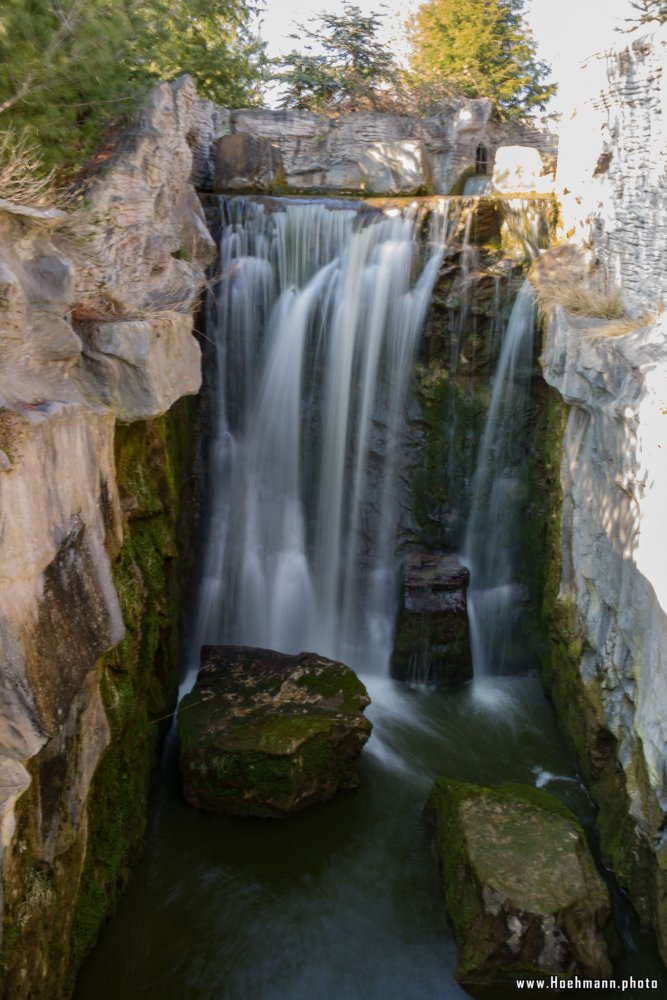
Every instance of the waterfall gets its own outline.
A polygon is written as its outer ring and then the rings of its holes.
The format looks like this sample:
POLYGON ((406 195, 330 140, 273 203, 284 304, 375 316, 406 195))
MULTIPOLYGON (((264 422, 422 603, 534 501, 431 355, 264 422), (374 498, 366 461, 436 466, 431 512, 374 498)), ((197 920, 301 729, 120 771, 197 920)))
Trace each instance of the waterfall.
POLYGON ((477 461, 473 483, 471 512, 466 527, 462 560, 470 571, 471 583, 468 593, 468 609, 473 665, 476 678, 509 673, 519 658, 521 612, 527 596, 525 583, 521 579, 517 556, 519 548, 518 539, 523 528, 521 514, 526 501, 527 477, 525 450, 535 322, 535 302, 531 284, 526 279, 516 299, 502 345, 477 461))
MULTIPOLYGON (((421 263, 417 210, 383 212, 334 203, 293 203, 275 199, 269 208, 260 202, 240 198, 221 200, 220 279, 209 307, 208 335, 215 338, 217 363, 213 437, 209 458, 211 506, 192 645, 194 658, 202 643, 240 643, 294 652, 313 650, 367 672, 384 671, 391 649, 397 585, 396 553, 404 408, 416 347, 442 258, 448 220, 444 208, 433 213, 430 242, 421 263)), ((191 661, 186 687, 191 684, 199 664, 191 661)))

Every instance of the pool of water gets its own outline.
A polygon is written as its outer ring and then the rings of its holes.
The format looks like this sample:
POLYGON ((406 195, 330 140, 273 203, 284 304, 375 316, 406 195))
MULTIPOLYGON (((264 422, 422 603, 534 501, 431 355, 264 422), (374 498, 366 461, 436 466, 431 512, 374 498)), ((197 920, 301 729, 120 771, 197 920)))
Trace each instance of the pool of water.
MULTIPOLYGON (((373 701, 368 711, 375 730, 364 752, 361 786, 285 821, 236 819, 200 812, 186 806, 180 796, 174 741, 167 741, 155 790, 146 851, 128 891, 79 976, 74 1000, 161 998, 165 1000, 449 1000, 468 996, 454 981, 456 954, 447 923, 424 807, 433 778, 440 775, 487 785, 507 780, 538 784, 565 801, 590 826, 593 811, 563 746, 548 702, 535 678, 502 678, 450 692, 408 688, 388 679, 364 677, 373 701)), ((619 896, 618 919, 626 950, 619 976, 664 976, 652 944, 638 933, 632 913, 619 896)), ((485 994, 490 1000, 517 994, 493 989, 485 994)), ((645 996, 651 992, 630 990, 604 995, 645 996)), ((659 996, 667 996, 667 980, 661 977, 659 996)))

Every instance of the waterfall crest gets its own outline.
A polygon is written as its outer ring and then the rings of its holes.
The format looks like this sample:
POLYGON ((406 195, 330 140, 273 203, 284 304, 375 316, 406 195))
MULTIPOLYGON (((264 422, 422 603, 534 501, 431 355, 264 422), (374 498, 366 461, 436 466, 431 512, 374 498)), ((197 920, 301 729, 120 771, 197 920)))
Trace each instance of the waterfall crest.
POLYGON ((224 199, 220 245, 220 280, 209 312, 209 336, 215 331, 217 364, 213 438, 209 462, 212 502, 193 644, 225 642, 263 646, 291 652, 312 649, 367 672, 383 672, 390 654, 396 586, 396 540, 405 399, 416 347, 442 257, 447 221, 445 210, 433 214, 430 243, 421 262, 416 211, 386 213, 323 203, 273 205, 273 211, 249 199, 224 199))

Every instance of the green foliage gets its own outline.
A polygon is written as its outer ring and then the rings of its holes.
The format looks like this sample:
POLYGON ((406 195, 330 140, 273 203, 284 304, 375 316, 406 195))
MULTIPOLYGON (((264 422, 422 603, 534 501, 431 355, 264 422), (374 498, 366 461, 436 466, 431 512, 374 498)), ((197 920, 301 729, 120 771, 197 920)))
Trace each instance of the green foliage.
POLYGON ((0 130, 28 131, 43 149, 47 165, 79 160, 98 143, 102 130, 110 123, 133 113, 138 99, 153 81, 191 72, 202 94, 232 107, 257 102, 263 55, 262 44, 251 35, 250 20, 255 8, 246 0, 98 0, 5 0, 0 9, 0 61, 4 71, 0 79, 0 130))
POLYGON ((542 108, 555 89, 554 85, 543 83, 549 71, 548 66, 536 58, 535 42, 524 21, 524 0, 427 0, 409 22, 412 80, 418 87, 427 87, 433 95, 440 89, 443 97, 454 93, 472 98, 488 97, 493 100, 497 115, 502 118, 521 117, 536 107, 542 108))
POLYGON ((282 70, 274 76, 283 83, 282 107, 286 108, 324 112, 367 109, 380 110, 391 107, 396 95, 395 86, 398 72, 392 53, 376 38, 384 15, 375 12, 365 16, 358 7, 345 0, 342 14, 331 14, 323 11, 309 21, 316 30, 300 26, 298 35, 292 37, 314 43, 321 52, 313 55, 309 43, 304 52, 294 50, 276 63, 282 70))
POLYGON ((259 88, 264 62, 264 46, 251 31, 250 20, 257 8, 246 0, 137 0, 133 4, 135 18, 139 19, 141 31, 135 35, 129 59, 135 73, 143 71, 149 78, 170 79, 187 72, 194 77, 200 94, 223 105, 237 107, 259 103, 259 88))

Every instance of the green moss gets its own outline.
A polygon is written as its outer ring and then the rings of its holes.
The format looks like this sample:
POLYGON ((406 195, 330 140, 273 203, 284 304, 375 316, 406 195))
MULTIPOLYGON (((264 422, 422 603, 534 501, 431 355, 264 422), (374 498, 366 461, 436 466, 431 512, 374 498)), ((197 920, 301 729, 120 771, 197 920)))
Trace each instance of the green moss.
POLYGON ((493 788, 483 788, 445 779, 436 780, 427 805, 435 824, 437 851, 442 870, 447 909, 458 948, 458 980, 501 982, 531 969, 532 952, 537 957, 529 927, 520 955, 510 956, 506 947, 507 927, 505 917, 494 913, 485 903, 485 886, 491 887, 524 913, 532 926, 539 925, 544 914, 555 914, 572 941, 583 946, 577 961, 607 964, 602 941, 592 944, 588 931, 595 920, 609 921, 611 912, 607 894, 586 847, 585 835, 575 816, 560 802, 542 790, 522 785, 506 784, 493 788), (578 935, 579 924, 586 932, 578 935))
POLYGON ((366 689, 354 672, 342 666, 325 666, 318 670, 311 668, 297 681, 298 686, 302 687, 310 693, 328 699, 342 695, 345 705, 355 705, 360 697, 366 697, 366 689))
MULTIPOLYGON (((601 680, 595 677, 586 684, 580 670, 583 658, 590 653, 572 596, 561 594, 561 527, 562 495, 559 476, 562 441, 568 410, 562 404, 550 407, 546 439, 548 443, 547 483, 549 499, 546 514, 547 531, 545 540, 543 616, 547 631, 547 641, 542 659, 542 679, 554 705, 561 729, 575 754, 587 787, 598 808, 596 826, 602 858, 628 892, 644 921, 660 926, 663 903, 662 883, 650 845, 639 837, 632 815, 627 775, 617 759, 616 739, 607 728, 604 716, 601 680)), ((651 811, 649 784, 643 765, 641 747, 637 746, 628 772, 633 773, 636 786, 647 811, 651 811)), ((656 815, 656 830, 661 822, 656 815)), ((667 927, 666 912, 663 926, 667 927)))
POLYGON ((194 260, 194 256, 192 250, 186 247, 179 247, 177 250, 173 251, 171 255, 174 259, 190 263, 194 260))
POLYGON ((146 822, 147 799, 160 731, 158 720, 167 714, 175 699, 178 606, 180 589, 187 566, 187 552, 181 547, 187 536, 179 517, 187 489, 189 441, 193 423, 193 401, 181 400, 167 415, 149 423, 117 427, 116 443, 116 473, 126 519, 123 545, 112 568, 126 628, 126 638, 102 661, 102 693, 111 731, 111 743, 93 778, 88 804, 88 840, 75 919, 69 977, 71 983, 80 963, 95 941, 101 925, 113 910, 128 881, 133 863, 142 849, 146 822), (181 545, 180 560, 176 539, 181 545))

